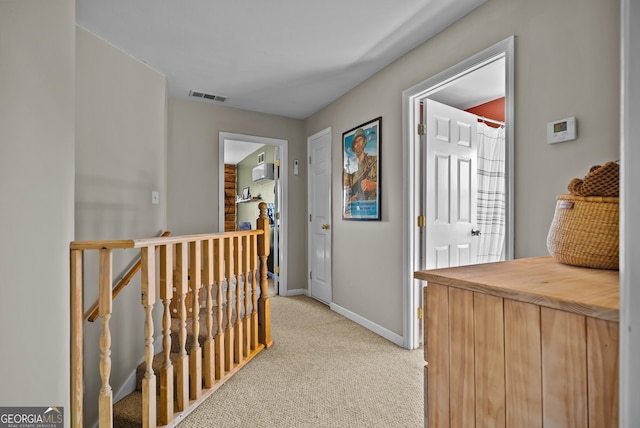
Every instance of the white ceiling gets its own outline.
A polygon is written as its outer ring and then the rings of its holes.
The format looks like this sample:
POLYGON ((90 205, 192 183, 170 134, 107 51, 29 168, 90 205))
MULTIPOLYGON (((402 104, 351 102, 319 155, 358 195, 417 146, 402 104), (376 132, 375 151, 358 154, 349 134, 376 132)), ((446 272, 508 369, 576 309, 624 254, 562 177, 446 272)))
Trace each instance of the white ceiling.
MULTIPOLYGON (((472 72, 458 78, 435 93, 429 95, 430 99, 464 110, 505 96, 505 59, 502 57, 472 72)), ((224 147, 224 164, 237 164, 264 145, 263 144, 232 140, 225 140, 224 147)))
POLYGON ((465 110, 505 96, 506 86, 506 66, 504 57, 502 57, 456 79, 448 85, 429 97, 434 100, 459 109, 465 110))
POLYGON ((236 165, 243 160, 248 156, 253 153, 260 148, 264 146, 264 144, 243 141, 231 140, 224 140, 224 164, 232 164, 236 165))
POLYGON ((344 94, 398 58, 421 44, 487 0, 324 0, 320 1, 288 0, 237 0, 76 0, 76 20, 80 26, 167 76, 170 97, 197 100, 189 95, 190 90, 228 97, 225 102, 198 99, 199 101, 300 119, 308 117, 344 94))

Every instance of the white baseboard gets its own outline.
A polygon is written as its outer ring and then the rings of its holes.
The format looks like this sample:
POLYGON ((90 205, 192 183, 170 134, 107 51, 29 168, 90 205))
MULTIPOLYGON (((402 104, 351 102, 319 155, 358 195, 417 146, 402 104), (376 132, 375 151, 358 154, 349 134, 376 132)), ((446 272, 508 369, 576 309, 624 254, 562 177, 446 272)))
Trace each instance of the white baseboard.
POLYGON ((281 294, 286 297, 300 295, 307 295, 308 297, 308 290, 304 289, 294 289, 290 290, 287 290, 286 294, 281 294))
POLYGON ((123 398, 127 395, 135 390, 137 380, 136 377, 136 369, 134 369, 125 382, 121 386, 117 392, 113 395, 113 403, 115 403, 123 398))
POLYGON ((404 345, 403 337, 365 318, 334 303, 330 303, 330 309, 366 328, 377 334, 401 347, 405 346, 404 345))

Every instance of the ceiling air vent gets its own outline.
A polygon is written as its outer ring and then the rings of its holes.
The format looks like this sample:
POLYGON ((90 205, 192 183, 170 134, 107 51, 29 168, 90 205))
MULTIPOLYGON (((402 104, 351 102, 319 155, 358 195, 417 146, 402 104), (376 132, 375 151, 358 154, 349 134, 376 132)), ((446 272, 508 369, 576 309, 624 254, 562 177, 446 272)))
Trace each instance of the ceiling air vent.
POLYGON ((227 97, 223 96, 215 95, 201 92, 190 90, 189 92, 189 96, 211 100, 221 102, 227 101, 227 97))

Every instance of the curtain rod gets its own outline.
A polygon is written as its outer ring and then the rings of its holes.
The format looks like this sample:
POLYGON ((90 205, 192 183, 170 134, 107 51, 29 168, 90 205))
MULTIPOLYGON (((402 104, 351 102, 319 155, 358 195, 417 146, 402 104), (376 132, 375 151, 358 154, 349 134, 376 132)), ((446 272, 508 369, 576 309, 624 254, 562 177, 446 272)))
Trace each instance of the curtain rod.
POLYGON ((503 126, 505 126, 505 123, 503 122, 488 118, 482 116, 476 115, 478 119, 478 120, 485 121, 497 124, 503 126))

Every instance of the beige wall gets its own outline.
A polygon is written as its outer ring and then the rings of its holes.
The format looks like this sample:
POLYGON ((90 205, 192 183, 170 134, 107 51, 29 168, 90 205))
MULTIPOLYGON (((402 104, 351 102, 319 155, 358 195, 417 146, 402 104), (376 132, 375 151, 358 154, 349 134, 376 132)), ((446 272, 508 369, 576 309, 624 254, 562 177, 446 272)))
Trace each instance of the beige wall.
POLYGON ((71 0, 40 1, 17 0, 0 2, 0 194, 3 231, 0 243, 0 316, 2 348, 0 371, 0 405, 5 406, 63 406, 68 427, 70 358, 69 345, 69 242, 73 240, 74 210, 74 48, 75 2, 71 0))
POLYGON ((331 126, 333 131, 333 299, 336 304, 398 334, 402 334, 402 159, 402 91, 515 34, 515 256, 519 258, 547 254, 546 237, 553 214, 556 194, 565 192, 571 178, 584 176, 591 165, 619 158, 619 3, 606 0, 531 1, 520 0, 491 0, 443 32, 389 66, 329 106, 305 121, 307 136, 331 126), (378 116, 383 117, 381 153, 382 173, 382 222, 345 222, 340 220, 341 133, 378 116), (578 140, 555 145, 546 145, 546 122, 575 115, 578 122, 578 140))
MULTIPOLYGON (((165 228, 166 208, 166 80, 164 76, 81 28, 77 26, 76 39, 76 153, 75 240, 126 239, 152 237, 165 228), (151 204, 151 191, 159 191, 159 204, 151 204)), ((112 369, 110 380, 116 397, 142 357, 144 348, 143 328, 130 328, 144 324, 144 311, 140 304, 139 274, 114 302, 114 313, 110 323, 112 335, 112 369)), ((100 383, 98 368, 100 323, 86 323, 85 328, 85 417, 88 424, 97 417, 97 400, 100 383)), ((85 258, 85 309, 97 299, 97 253, 92 251, 85 258)), ((118 277, 138 254, 138 251, 114 251, 114 278, 118 277)), ((156 305, 156 316, 161 309, 161 305, 156 305)))
POLYGON ((76 177, 76 239, 123 239, 151 237, 164 229, 166 213, 165 147, 166 143, 166 77, 81 28, 77 26, 77 80, 76 177), (151 204, 152 191, 159 191, 159 204, 151 204))
MULTIPOLYGON (((306 287, 306 215, 306 152, 306 137, 332 125, 334 146, 334 300, 340 305, 396 333, 401 334, 401 302, 402 212, 401 189, 401 91, 514 34, 516 38, 516 257, 546 254, 544 242, 551 218, 555 195, 564 192, 569 179, 584 174, 589 165, 618 158, 619 3, 607 0, 526 2, 522 0, 491 0, 458 23, 393 64, 305 122, 191 102, 169 100, 168 185, 160 204, 167 203, 169 224, 177 234, 217 230, 217 140, 219 131, 233 132, 289 139, 289 160, 300 159, 300 176, 289 176, 290 257, 289 278, 306 287), (376 116, 383 115, 383 222, 377 223, 340 222, 340 133, 376 116), (579 137, 575 142, 546 146, 544 128, 547 121, 571 115, 578 117, 579 137)), ((0 2, 0 193, 5 230, 0 250, 0 319, 4 325, 16 324, 20 329, 4 329, 2 339, 18 351, 2 354, 0 401, 3 405, 62 405, 69 409, 69 347, 68 242, 74 239, 74 97, 75 3, 69 0, 5 0, 0 2)), ((107 78, 140 83, 144 75, 153 81, 152 109, 164 104, 157 74, 141 71, 121 57, 108 67, 107 78)), ((93 67, 85 61, 114 54, 102 46, 101 53, 78 53, 79 84, 87 99, 102 87, 81 83, 83 71, 93 67)), ((124 127, 102 128, 103 119, 92 117, 100 132, 91 132, 78 124, 79 140, 84 133, 93 139, 106 131, 120 145, 119 129, 130 136, 138 131, 124 127)), ((81 206, 101 193, 101 179, 91 183, 79 178, 81 206)), ((163 184, 165 178, 128 176, 143 202, 151 191, 138 183, 163 184)), ((162 226, 163 214, 158 212, 150 225, 129 224, 125 227, 145 234, 162 226)), ((101 227, 83 217, 77 229, 104 237, 101 227)), ((147 138, 162 140, 163 124, 158 120, 147 138)), ((107 217, 108 228, 119 236, 128 233, 107 217)), ((158 162, 158 145, 151 144, 150 164, 158 162)), ((80 98, 90 108, 100 108, 100 101, 80 98)), ((113 109, 122 108, 121 98, 104 103, 113 109)), ((120 185, 128 201, 135 204, 139 201, 120 185)), ((120 162, 107 153, 106 164, 115 165, 120 162)), ((123 204, 122 215, 129 220, 128 205, 123 204)), ((80 44, 93 41, 80 35, 80 44)), ((78 107, 79 118, 86 114, 78 107)))
MULTIPOLYGON (((167 180, 168 178, 168 228, 175 234, 205 233, 218 231, 219 146, 218 141, 219 132, 226 132, 288 140, 288 154, 290 164, 295 159, 303 160, 306 156, 306 138, 302 121, 276 116, 223 107, 196 101, 169 100, 168 118, 169 124, 167 180)), ((306 211, 306 173, 302 168, 299 176, 293 176, 291 166, 288 181, 288 234, 289 240, 287 274, 289 289, 306 288, 306 217, 299 214, 306 211)))

